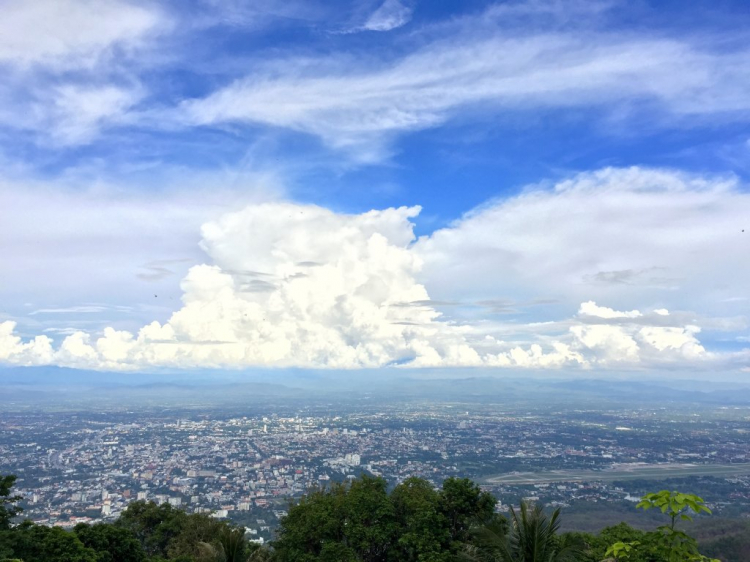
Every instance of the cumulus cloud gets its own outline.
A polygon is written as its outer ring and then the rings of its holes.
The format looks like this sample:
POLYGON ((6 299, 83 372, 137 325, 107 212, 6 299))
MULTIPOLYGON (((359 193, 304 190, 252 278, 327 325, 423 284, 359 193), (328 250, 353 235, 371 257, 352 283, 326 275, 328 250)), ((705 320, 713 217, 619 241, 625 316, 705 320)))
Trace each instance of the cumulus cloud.
MULTIPOLYGON (((742 357, 709 352, 700 340, 700 317, 694 313, 672 312, 662 305, 620 309, 616 301, 628 300, 613 293, 608 301, 582 300, 568 314, 549 321, 512 324, 510 337, 490 321, 460 322, 443 317, 439 301, 431 300, 431 287, 450 279, 471 289, 491 266, 499 273, 493 279, 499 292, 508 283, 527 283, 536 290, 548 283, 566 286, 573 278, 576 291, 595 288, 580 282, 587 269, 599 267, 599 259, 634 259, 647 242, 654 256, 667 258, 677 245, 691 243, 689 254, 666 267, 686 266, 690 262, 716 256, 716 243, 727 243, 726 234, 703 246, 696 242, 710 231, 683 233, 681 241, 668 240, 663 254, 649 222, 659 216, 663 236, 681 231, 667 219, 723 212, 725 222, 747 198, 735 185, 657 171, 606 170, 595 176, 586 175, 479 209, 451 227, 417 241, 412 230, 419 208, 400 207, 358 214, 338 213, 318 206, 279 202, 258 203, 203 224, 201 245, 208 263, 192 266, 182 282, 182 306, 165 321, 152 321, 135 332, 108 327, 99 334, 78 330, 54 348, 46 337, 24 342, 9 323, 3 324, 1 361, 15 363, 48 363, 97 369, 117 369, 272 366, 346 369, 389 366, 416 367, 578 368, 640 368, 691 364, 691 368, 744 365, 742 357), (581 214, 565 217, 565 212, 577 207, 582 194, 612 214, 608 221, 596 220, 596 228, 605 223, 615 236, 593 236, 581 214), (646 233, 628 236, 637 247, 629 248, 620 235, 620 221, 636 220, 646 233), (521 235, 539 227, 533 220, 546 221, 548 230, 538 241, 533 234, 525 242, 521 235), (585 252, 587 244, 592 257, 578 264, 574 256, 585 252), (449 268, 454 260, 461 269, 460 278, 449 268), (731 199, 725 208, 716 196, 731 199), (559 217, 553 226, 545 217, 559 217)), ((728 322, 735 331, 744 324, 728 322)), ((732 262, 731 250, 721 259, 732 262)), ((720 318, 711 328, 722 330, 720 318)))
POLYGON ((579 309, 579 315, 593 316, 606 319, 621 318, 637 318, 643 315, 637 310, 627 312, 617 311, 611 308, 598 306, 595 302, 589 300, 588 302, 582 303, 579 309))
POLYGON ((18 365, 34 365, 47 364, 53 361, 53 357, 52 340, 46 336, 37 336, 30 341, 24 343, 19 336, 14 333, 16 323, 12 321, 0 322, 0 362, 5 362, 18 365))
MULTIPOLYGON (((711 358, 697 338, 700 328, 692 325, 682 326, 674 326, 675 319, 666 320, 673 325, 643 325, 642 321, 635 322, 631 320, 644 319, 644 314, 637 310, 629 311, 619 311, 606 307, 598 306, 593 300, 582 304, 577 315, 584 323, 571 326, 570 331, 579 345, 588 351, 587 355, 595 357, 597 364, 602 365, 617 363, 633 363, 646 362, 652 364, 707 360, 711 358), (601 323, 591 324, 586 322, 586 317, 592 316, 607 320, 617 319, 625 321, 614 325, 601 323)), ((653 314, 664 317, 670 317, 669 312, 664 309, 660 309, 653 314)))
MULTIPOLYGON (((750 313, 747 302, 726 300, 746 293, 750 282, 750 263, 746 258, 749 239, 742 229, 750 215, 750 193, 736 178, 705 177, 666 170, 634 168, 621 169, 610 168, 579 174, 555 184, 532 185, 516 196, 490 202, 470 212, 447 227, 419 240, 415 248, 424 261, 423 275, 434 299, 450 301, 507 298, 530 300, 543 296, 562 303, 605 302, 620 310, 640 309, 645 302, 650 306, 705 314, 745 315, 750 313), (628 283, 601 283, 597 274, 615 271, 655 271, 660 279, 670 278, 670 283, 654 282, 651 275, 630 277, 628 283)), ((616 321, 615 311, 583 305, 582 313, 616 321)), ((638 316, 636 311, 616 313, 622 316, 638 316)), ((548 311, 555 304, 537 309, 548 311)))
POLYGON ((255 205, 204 226, 202 246, 214 264, 193 266, 183 281, 183 306, 163 325, 155 321, 134 334, 107 328, 99 339, 82 332, 66 337, 55 356, 59 363, 94 368, 141 368, 145 366, 226 366, 271 365, 344 368, 367 367, 418 360, 418 365, 481 364, 479 356, 466 342, 460 329, 438 321, 439 314, 429 306, 405 307, 400 303, 429 300, 426 289, 413 278, 421 266, 419 258, 408 249, 414 238, 410 219, 418 212, 417 208, 390 209, 355 215, 342 215, 319 207, 280 203, 255 205), (268 291, 254 291, 252 283, 259 278, 270 286, 268 291))

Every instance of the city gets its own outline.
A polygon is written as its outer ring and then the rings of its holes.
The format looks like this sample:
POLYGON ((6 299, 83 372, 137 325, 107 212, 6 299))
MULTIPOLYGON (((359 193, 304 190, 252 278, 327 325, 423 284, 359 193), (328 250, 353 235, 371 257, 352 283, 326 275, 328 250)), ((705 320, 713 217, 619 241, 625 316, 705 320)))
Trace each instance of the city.
POLYGON ((601 502, 624 506, 669 477, 684 487, 700 488, 717 515, 745 516, 750 510, 750 406, 695 406, 686 414, 683 408, 614 406, 598 409, 499 405, 473 402, 368 400, 334 405, 321 403, 291 404, 278 414, 261 405, 244 408, 207 406, 204 410, 171 408, 167 413, 149 409, 53 412, 29 410, 0 413, 0 472, 18 475, 17 490, 23 497, 24 516, 37 523, 68 528, 78 523, 114 520, 131 501, 144 500, 165 503, 192 512, 206 512, 245 526, 253 539, 267 542, 292 501, 314 488, 366 474, 382 476, 393 486, 411 476, 423 477, 437 486, 450 476, 472 478, 497 497, 497 510, 502 511, 524 499, 580 510, 601 502))

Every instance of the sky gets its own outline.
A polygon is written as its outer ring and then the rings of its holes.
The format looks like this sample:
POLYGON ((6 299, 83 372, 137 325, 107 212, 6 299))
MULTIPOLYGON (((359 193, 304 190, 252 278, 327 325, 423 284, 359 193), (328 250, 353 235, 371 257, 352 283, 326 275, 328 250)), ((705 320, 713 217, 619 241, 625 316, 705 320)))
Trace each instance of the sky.
POLYGON ((624 372, 705 377, 750 372, 750 9, 745 1, 581 1, 240 0, 0 0, 0 367, 48 366, 119 372, 299 369, 478 372, 496 375, 543 372, 585 376, 624 372))

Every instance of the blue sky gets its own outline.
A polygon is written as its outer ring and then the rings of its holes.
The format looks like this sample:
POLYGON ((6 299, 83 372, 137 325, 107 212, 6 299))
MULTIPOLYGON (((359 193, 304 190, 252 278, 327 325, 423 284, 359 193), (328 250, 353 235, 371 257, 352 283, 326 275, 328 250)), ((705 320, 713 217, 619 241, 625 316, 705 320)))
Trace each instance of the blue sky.
POLYGON ((585 373, 610 371, 741 372, 750 366, 749 300, 750 272, 750 132, 750 9, 736 2, 587 2, 583 1, 435 2, 412 0, 329 2, 214 1, 170 2, 39 0, 0 3, 0 206, 0 365, 49 365, 106 370, 289 368, 479 368, 501 373, 523 369, 585 373))

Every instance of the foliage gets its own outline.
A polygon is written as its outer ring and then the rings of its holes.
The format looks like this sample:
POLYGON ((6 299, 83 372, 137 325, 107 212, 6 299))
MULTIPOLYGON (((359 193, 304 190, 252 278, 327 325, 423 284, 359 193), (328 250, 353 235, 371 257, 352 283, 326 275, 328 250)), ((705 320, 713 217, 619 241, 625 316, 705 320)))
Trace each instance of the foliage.
POLYGON ((359 560, 376 562, 387 559, 388 547, 394 542, 396 526, 394 509, 387 493, 385 480, 366 476, 348 485, 335 484, 327 490, 315 490, 289 509, 289 513, 282 521, 274 547, 281 560, 295 561, 332 560, 359 560))
POLYGON ((407 562, 427 561, 436 562, 448 559, 449 555, 447 552, 451 539, 446 517, 441 505, 441 495, 426 481, 419 478, 409 478, 395 488, 391 494, 390 498, 394 508, 398 540, 393 547, 395 559, 407 562))
POLYGON ((240 529, 226 528, 222 529, 214 544, 204 542, 198 543, 199 551, 199 559, 208 562, 246 562, 248 557, 247 552, 247 544, 244 538, 244 531, 240 529))
POLYGON ((67 532, 61 528, 36 525, 29 522, 25 522, 9 531, 3 531, 1 541, 12 550, 12 556, 28 562, 97 562, 96 552, 83 544, 74 533, 67 532))
MULTIPOLYGON (((606 528, 596 535, 585 533, 565 533, 564 535, 576 540, 586 548, 580 559, 582 562, 599 562, 605 558, 605 554, 611 545, 617 543, 630 544, 641 543, 646 533, 632 527, 626 523, 621 523, 606 528)), ((661 562, 638 545, 629 552, 628 562, 661 562)))
POLYGON ((353 482, 348 491, 345 512, 345 534, 348 545, 362 561, 386 561, 388 549, 395 537, 396 527, 394 509, 387 493, 387 483, 383 478, 364 477, 353 482))
POLYGON ((704 554, 724 560, 750 560, 750 531, 746 530, 741 532, 729 534, 711 539, 707 541, 701 541, 701 549, 704 554))
POLYGON ((490 561, 498 559, 500 551, 506 548, 509 535, 509 527, 507 519, 498 515, 491 521, 484 525, 476 527, 473 531, 473 539, 470 543, 465 545, 464 549, 459 558, 462 560, 473 561, 490 561))
POLYGON ((97 555, 97 562, 143 562, 146 557, 145 552, 136 538, 130 530, 114 526, 110 524, 99 523, 94 525, 78 524, 74 529, 75 534, 84 545, 96 551, 97 555))
POLYGON ((469 479, 450 478, 444 481, 440 497, 440 507, 448 522, 450 537, 452 541, 466 542, 470 537, 470 529, 477 523, 481 524, 489 522, 494 512, 495 499, 491 494, 481 491, 479 487, 469 479))
POLYGON ((448 562, 464 542, 471 539, 470 529, 476 524, 489 522, 493 518, 494 498, 469 480, 452 478, 445 481, 441 490, 435 491, 428 481, 413 477, 399 485, 388 495, 385 479, 364 476, 350 484, 335 484, 324 490, 315 490, 290 507, 288 514, 281 522, 277 540, 273 544, 278 559, 291 562, 342 561, 384 562, 393 560, 401 562, 448 562))
POLYGON ((22 511, 21 508, 15 505, 21 498, 20 496, 11 496, 10 491, 16 479, 15 475, 0 475, 0 530, 10 529, 11 520, 22 511))
POLYGON ((138 501, 132 503, 122 513, 116 524, 117 526, 131 531, 140 543, 145 552, 150 556, 159 556, 167 558, 169 545, 182 531, 186 525, 188 517, 186 513, 167 504, 158 505, 153 502, 138 501))
POLYGON ((179 532, 170 540, 167 546, 167 552, 170 558, 186 557, 197 558, 202 549, 199 545, 207 543, 213 544, 219 541, 219 537, 231 528, 227 522, 221 521, 206 514, 190 514, 180 520, 179 532))
MULTIPOLYGON (((167 504, 160 505, 140 501, 131 503, 115 524, 77 525, 72 532, 34 524, 28 521, 16 526, 0 529, 0 561, 18 559, 24 562, 266 562, 272 560, 272 552, 255 544, 248 544, 244 536, 244 530, 202 514, 188 514, 167 504)), ((3 477, 3 498, 9 498, 14 477, 3 477)), ((3 513, 15 513, 11 508, 3 513)))
POLYGON ((325 545, 342 543, 344 536, 344 525, 343 516, 347 490, 343 485, 335 484, 326 490, 320 489, 311 491, 294 506, 290 508, 287 516, 282 519, 278 532, 278 540, 273 544, 280 559, 291 561, 313 561, 318 560, 325 545))
MULTIPOLYGON (((366 476, 351 482, 312 491, 289 509, 271 549, 246 541, 244 530, 204 514, 188 514, 167 504, 132 502, 114 524, 77 525, 73 532, 33 524, 28 521, 11 527, 11 518, 19 512, 11 492, 15 477, 0 477, 3 523, 0 529, 0 562, 429 562, 451 562, 455 560, 505 562, 599 562, 603 559, 632 562, 716 562, 699 553, 696 540, 677 527, 679 521, 689 521, 697 514, 711 514, 700 496, 666 491, 645 495, 637 507, 644 510, 657 510, 669 518, 669 523, 649 532, 639 531, 623 523, 606 528, 597 535, 582 533, 559 534, 560 511, 547 512, 541 507, 522 503, 518 511, 512 509, 510 521, 494 512, 494 498, 468 479, 448 478, 439 490, 421 478, 409 478, 388 493, 385 479, 366 476)), ((730 559, 747 559, 746 528, 741 525, 706 552, 730 551, 742 554, 730 559)))
POLYGON ((695 515, 702 513, 711 514, 711 510, 705 506, 703 499, 698 496, 674 491, 663 490, 645 495, 636 507, 646 510, 657 509, 670 517, 670 524, 658 527, 655 531, 644 533, 640 541, 617 541, 607 549, 605 556, 611 557, 615 560, 631 560, 631 555, 644 551, 657 560, 668 562, 720 562, 717 560, 708 558, 699 553, 697 541, 686 533, 676 528, 677 520, 692 521, 691 513, 695 515))
POLYGON ((479 540, 467 548, 466 557, 469 560, 500 562, 578 562, 583 555, 584 545, 577 537, 570 535, 558 535, 560 510, 556 509, 549 517, 540 505, 531 506, 525 502, 521 502, 519 512, 511 507, 511 528, 504 531, 499 523, 481 528, 477 531, 479 540))

